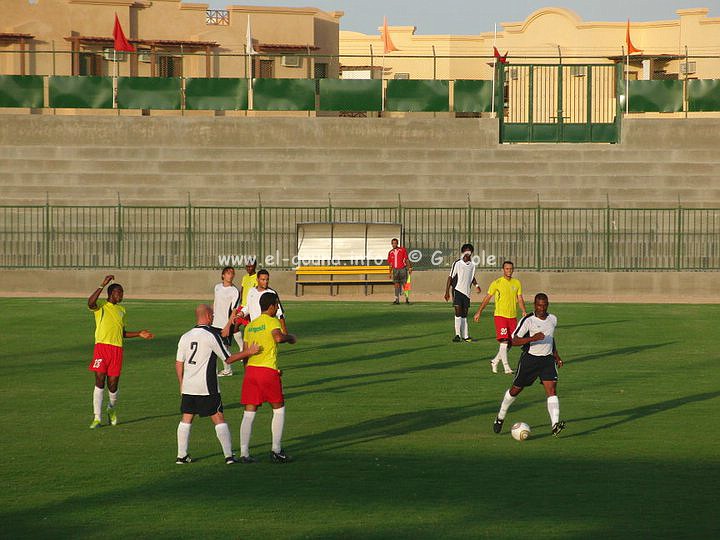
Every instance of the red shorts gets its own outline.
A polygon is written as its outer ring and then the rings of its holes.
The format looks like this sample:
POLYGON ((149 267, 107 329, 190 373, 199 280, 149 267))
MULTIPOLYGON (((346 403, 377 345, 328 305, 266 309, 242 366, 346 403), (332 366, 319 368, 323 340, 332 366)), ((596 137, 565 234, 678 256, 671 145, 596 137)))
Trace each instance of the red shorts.
POLYGON ((496 331, 496 339, 499 341, 505 340, 509 340, 512 338, 512 334, 517 326, 517 320, 514 318, 508 318, 499 316, 495 316, 494 320, 496 331))
POLYGON ((100 343, 96 343, 94 348, 93 359, 88 369, 95 372, 105 373, 109 376, 115 377, 120 376, 122 368, 123 356, 123 348, 108 344, 100 343))
POLYGON ((280 403, 284 401, 281 378, 279 371, 271 368, 252 366, 246 366, 241 393, 241 404, 246 405, 260 405, 265 402, 274 403, 280 403))

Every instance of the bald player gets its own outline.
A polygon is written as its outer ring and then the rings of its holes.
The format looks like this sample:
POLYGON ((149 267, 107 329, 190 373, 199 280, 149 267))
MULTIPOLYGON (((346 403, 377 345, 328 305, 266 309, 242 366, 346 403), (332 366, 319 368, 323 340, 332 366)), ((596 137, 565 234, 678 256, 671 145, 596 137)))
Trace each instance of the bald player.
POLYGON ((178 454, 176 460, 176 464, 186 464, 192 461, 188 453, 188 449, 191 427, 195 416, 210 417, 215 426, 216 434, 222 448, 226 464, 237 463, 232 451, 231 433, 224 417, 216 366, 218 358, 229 364, 239 360, 243 360, 259 352, 262 348, 253 344, 238 353, 230 354, 223 340, 230 334, 232 321, 236 313, 232 313, 219 336, 211 326, 213 319, 213 309, 206 304, 201 304, 195 309, 196 326, 181 337, 179 341, 176 359, 176 372, 180 388, 182 418, 178 426, 177 433, 178 454))

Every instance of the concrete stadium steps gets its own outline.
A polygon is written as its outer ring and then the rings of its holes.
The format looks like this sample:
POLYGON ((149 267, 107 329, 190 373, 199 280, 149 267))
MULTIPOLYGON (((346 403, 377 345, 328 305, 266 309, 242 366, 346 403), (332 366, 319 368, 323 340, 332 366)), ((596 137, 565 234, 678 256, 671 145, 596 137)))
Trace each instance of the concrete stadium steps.
MULTIPOLYGON (((602 174, 610 181, 616 178, 631 176, 665 175, 670 174, 688 177, 695 175, 710 175, 717 171, 717 163, 709 162, 680 163, 593 161, 589 162, 569 161, 554 162, 466 160, 428 161, 415 161, 410 165, 405 160, 355 161, 318 160, 310 161, 302 159, 284 163, 286 169, 293 174, 312 174, 335 175, 355 174, 406 175, 409 170, 416 175, 466 174, 472 176, 480 174, 509 176, 530 174, 552 176, 572 174, 586 176, 602 174)), ((183 173, 209 177, 219 175, 246 176, 251 177, 278 172, 278 163, 274 161, 249 159, 217 160, 198 159, 178 160, 56 159, 0 158, 0 174, 25 173, 35 172, 72 174, 77 173, 94 173, 104 175, 113 171, 122 171, 127 174, 166 174, 183 173)))
POLYGON ((464 206, 468 192, 473 205, 492 207, 525 206, 541 205, 560 207, 606 206, 608 199, 613 206, 638 207, 659 206, 720 207, 720 121, 625 120, 624 144, 497 144, 497 123, 488 120, 446 119, 244 119, 57 117, 0 117, 0 204, 44 204, 47 196, 53 205, 114 205, 119 197, 127 205, 185 205, 189 197, 194 205, 255 205, 261 190, 264 205, 323 206, 330 196, 335 205, 380 207, 396 205, 399 192, 404 206, 449 207, 464 206))

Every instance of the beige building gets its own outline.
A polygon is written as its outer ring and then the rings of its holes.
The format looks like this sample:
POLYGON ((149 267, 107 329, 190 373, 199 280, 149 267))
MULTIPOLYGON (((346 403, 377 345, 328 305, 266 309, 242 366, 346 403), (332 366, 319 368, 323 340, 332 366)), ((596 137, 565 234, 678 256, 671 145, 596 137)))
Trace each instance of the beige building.
POLYGON ((120 76, 246 77, 305 78, 338 76, 339 25, 343 12, 326 12, 313 8, 231 6, 224 10, 210 10, 208 4, 183 3, 179 0, 16 0, 2 0, 0 7, 0 74, 53 75, 114 75, 112 32, 116 13, 126 36, 137 49, 137 54, 122 55, 117 63, 120 76), (252 45, 257 54, 246 58, 248 20, 250 20, 252 45), (312 59, 297 56, 312 54, 312 59))
MULTIPOLYGON (((348 31, 340 31, 340 47, 343 76, 356 76, 359 71, 377 78, 384 68, 384 78, 441 79, 492 79, 492 48, 495 37, 493 31, 472 35, 416 35, 416 28, 411 26, 390 26, 389 32, 398 51, 383 55, 383 43, 380 35, 369 35, 348 31)), ((498 26, 496 44, 502 55, 507 52, 511 63, 557 63, 561 55, 565 64, 602 63, 620 62, 625 44, 626 22, 586 22, 571 10, 549 7, 535 11, 522 22, 503 23, 498 26)), ((677 10, 678 18, 673 20, 631 23, 631 38, 635 46, 644 52, 631 57, 630 79, 675 79, 684 77, 710 79, 720 78, 720 18, 709 18, 707 8, 677 10)))

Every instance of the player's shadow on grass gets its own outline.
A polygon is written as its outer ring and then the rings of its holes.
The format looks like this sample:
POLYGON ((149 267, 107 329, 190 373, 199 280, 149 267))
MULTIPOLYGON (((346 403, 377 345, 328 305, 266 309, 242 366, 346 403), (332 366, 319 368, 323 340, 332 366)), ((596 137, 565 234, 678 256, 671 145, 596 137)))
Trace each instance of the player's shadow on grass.
MULTIPOLYGON (((417 432, 446 426, 455 423, 481 416, 493 418, 497 411, 498 404, 496 400, 469 405, 432 409, 426 409, 412 412, 391 414, 387 416, 374 418, 355 424, 326 430, 326 431, 288 440, 288 444, 297 449, 298 453, 323 452, 384 439, 397 438, 417 432)), ((528 404, 520 404, 513 409, 517 411, 524 409, 528 404)), ((480 426, 479 429, 490 429, 490 424, 480 426)))
MULTIPOLYGON (((434 371, 448 369, 474 363, 478 360, 474 359, 468 359, 443 362, 435 362, 423 365, 415 365, 411 367, 403 367, 390 370, 368 372, 345 375, 341 375, 313 380, 294 387, 295 388, 303 388, 309 386, 313 386, 326 384, 338 381, 345 381, 359 378, 364 379, 370 377, 386 377, 390 375, 408 374, 425 371, 434 371)), ((387 357, 391 357, 396 355, 398 351, 388 351, 382 356, 387 357)), ((371 355, 371 359, 379 358, 381 355, 371 355)), ((430 346, 424 348, 431 349, 435 347, 430 346)), ((365 356, 361 358, 368 359, 365 356)))
POLYGON ((388 351, 383 351, 345 358, 322 361, 297 364, 292 366, 292 370, 298 369, 334 366, 342 364, 366 361, 386 359, 405 354, 413 354, 419 351, 430 349, 436 349, 435 344, 422 347, 396 349, 388 351))
POLYGON ((635 321, 627 320, 596 321, 594 322, 579 323, 569 324, 562 324, 561 327, 563 330, 568 329, 581 327, 598 326, 611 324, 632 323, 635 321))
POLYGON ((572 437, 586 436, 630 422, 636 421, 649 416, 671 410, 692 403, 710 400, 720 397, 720 391, 708 392, 678 398, 655 403, 638 407, 625 409, 596 416, 575 418, 571 420, 574 422, 579 422, 618 417, 620 418, 611 422, 576 433, 569 434, 563 438, 572 437))
POLYGON ((568 365, 611 357, 631 355, 648 351, 676 344, 679 342, 677 341, 668 341, 670 342, 648 344, 617 348, 588 355, 575 359, 572 358, 568 360, 568 365))

